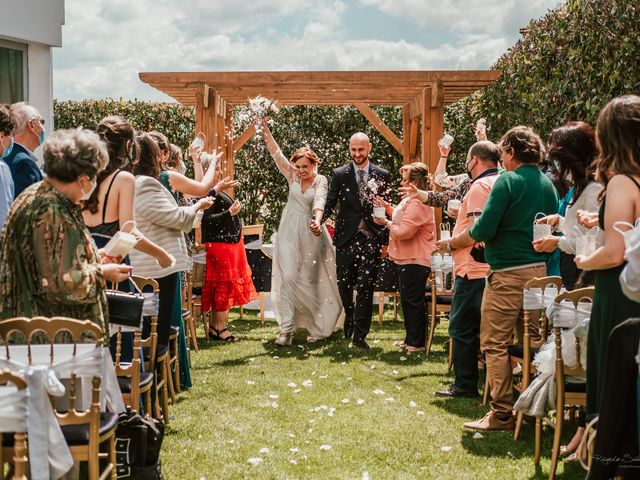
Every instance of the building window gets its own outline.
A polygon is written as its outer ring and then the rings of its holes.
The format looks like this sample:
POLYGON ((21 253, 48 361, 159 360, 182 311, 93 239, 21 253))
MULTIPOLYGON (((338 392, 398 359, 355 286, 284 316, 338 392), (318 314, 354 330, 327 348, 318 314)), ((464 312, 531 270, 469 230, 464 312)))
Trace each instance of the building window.
POLYGON ((0 40, 0 103, 15 103, 27 100, 27 46, 11 42, 0 40))

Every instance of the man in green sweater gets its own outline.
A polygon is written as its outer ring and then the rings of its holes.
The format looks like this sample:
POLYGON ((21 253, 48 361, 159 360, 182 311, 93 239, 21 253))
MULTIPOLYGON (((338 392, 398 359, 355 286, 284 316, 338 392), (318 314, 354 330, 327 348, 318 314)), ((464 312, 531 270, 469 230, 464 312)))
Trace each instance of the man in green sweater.
POLYGON ((510 430, 514 429, 513 406, 512 369, 507 348, 513 343, 514 330, 522 318, 523 289, 526 282, 534 278, 546 276, 547 254, 536 252, 533 248, 533 225, 537 213, 549 214, 557 213, 558 201, 556 190, 551 182, 537 167, 544 153, 544 146, 539 136, 530 127, 518 126, 507 132, 499 144, 501 160, 506 171, 496 181, 482 213, 469 233, 473 240, 485 243, 485 260, 490 265, 483 297, 480 332, 481 349, 485 355, 490 390, 492 397, 490 412, 481 420, 464 424, 465 428, 476 430, 510 430))

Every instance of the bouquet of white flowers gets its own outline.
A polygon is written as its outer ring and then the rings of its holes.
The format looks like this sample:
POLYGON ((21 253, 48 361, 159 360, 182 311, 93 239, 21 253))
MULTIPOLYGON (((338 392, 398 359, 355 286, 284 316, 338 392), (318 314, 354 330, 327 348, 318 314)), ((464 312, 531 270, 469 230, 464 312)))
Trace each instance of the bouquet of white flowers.
MULTIPOLYGON (((249 99, 245 108, 238 115, 239 119, 255 125, 258 133, 261 133, 261 121, 267 117, 278 113, 279 111, 276 101, 260 96, 249 99)), ((267 122, 271 125, 274 122, 271 119, 267 122)))

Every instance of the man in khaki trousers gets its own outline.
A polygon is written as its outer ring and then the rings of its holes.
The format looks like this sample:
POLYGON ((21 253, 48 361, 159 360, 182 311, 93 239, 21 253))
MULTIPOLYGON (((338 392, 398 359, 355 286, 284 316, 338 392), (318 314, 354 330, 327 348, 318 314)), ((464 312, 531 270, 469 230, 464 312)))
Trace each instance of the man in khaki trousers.
POLYGON ((531 128, 520 126, 512 129, 504 135, 499 144, 501 162, 506 170, 496 181, 482 213, 469 233, 476 242, 485 242, 485 259, 490 267, 483 296, 481 312, 480 339, 481 349, 485 356, 491 394, 491 409, 481 420, 465 423, 464 428, 476 430, 510 430, 514 429, 512 371, 508 348, 513 342, 513 333, 522 315, 523 290, 525 283, 531 279, 546 276, 547 254, 536 252, 532 246, 534 221, 538 213, 548 214, 557 213, 558 203, 557 193, 551 182, 539 169, 537 165, 542 159, 544 147, 540 138, 531 128))

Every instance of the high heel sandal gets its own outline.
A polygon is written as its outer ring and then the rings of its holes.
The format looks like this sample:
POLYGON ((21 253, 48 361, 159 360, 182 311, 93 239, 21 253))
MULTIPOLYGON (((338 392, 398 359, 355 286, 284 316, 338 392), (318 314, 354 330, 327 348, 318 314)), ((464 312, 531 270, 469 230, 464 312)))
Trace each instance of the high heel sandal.
POLYGON ((285 333, 287 332, 281 332, 275 340, 274 343, 279 346, 283 346, 290 345, 292 344, 293 336, 293 332, 285 333))
POLYGON ((237 340, 235 336, 231 334, 225 337, 222 337, 221 334, 228 331, 227 327, 220 330, 218 330, 213 327, 209 327, 209 335, 213 340, 217 340, 225 342, 234 342, 237 340))

